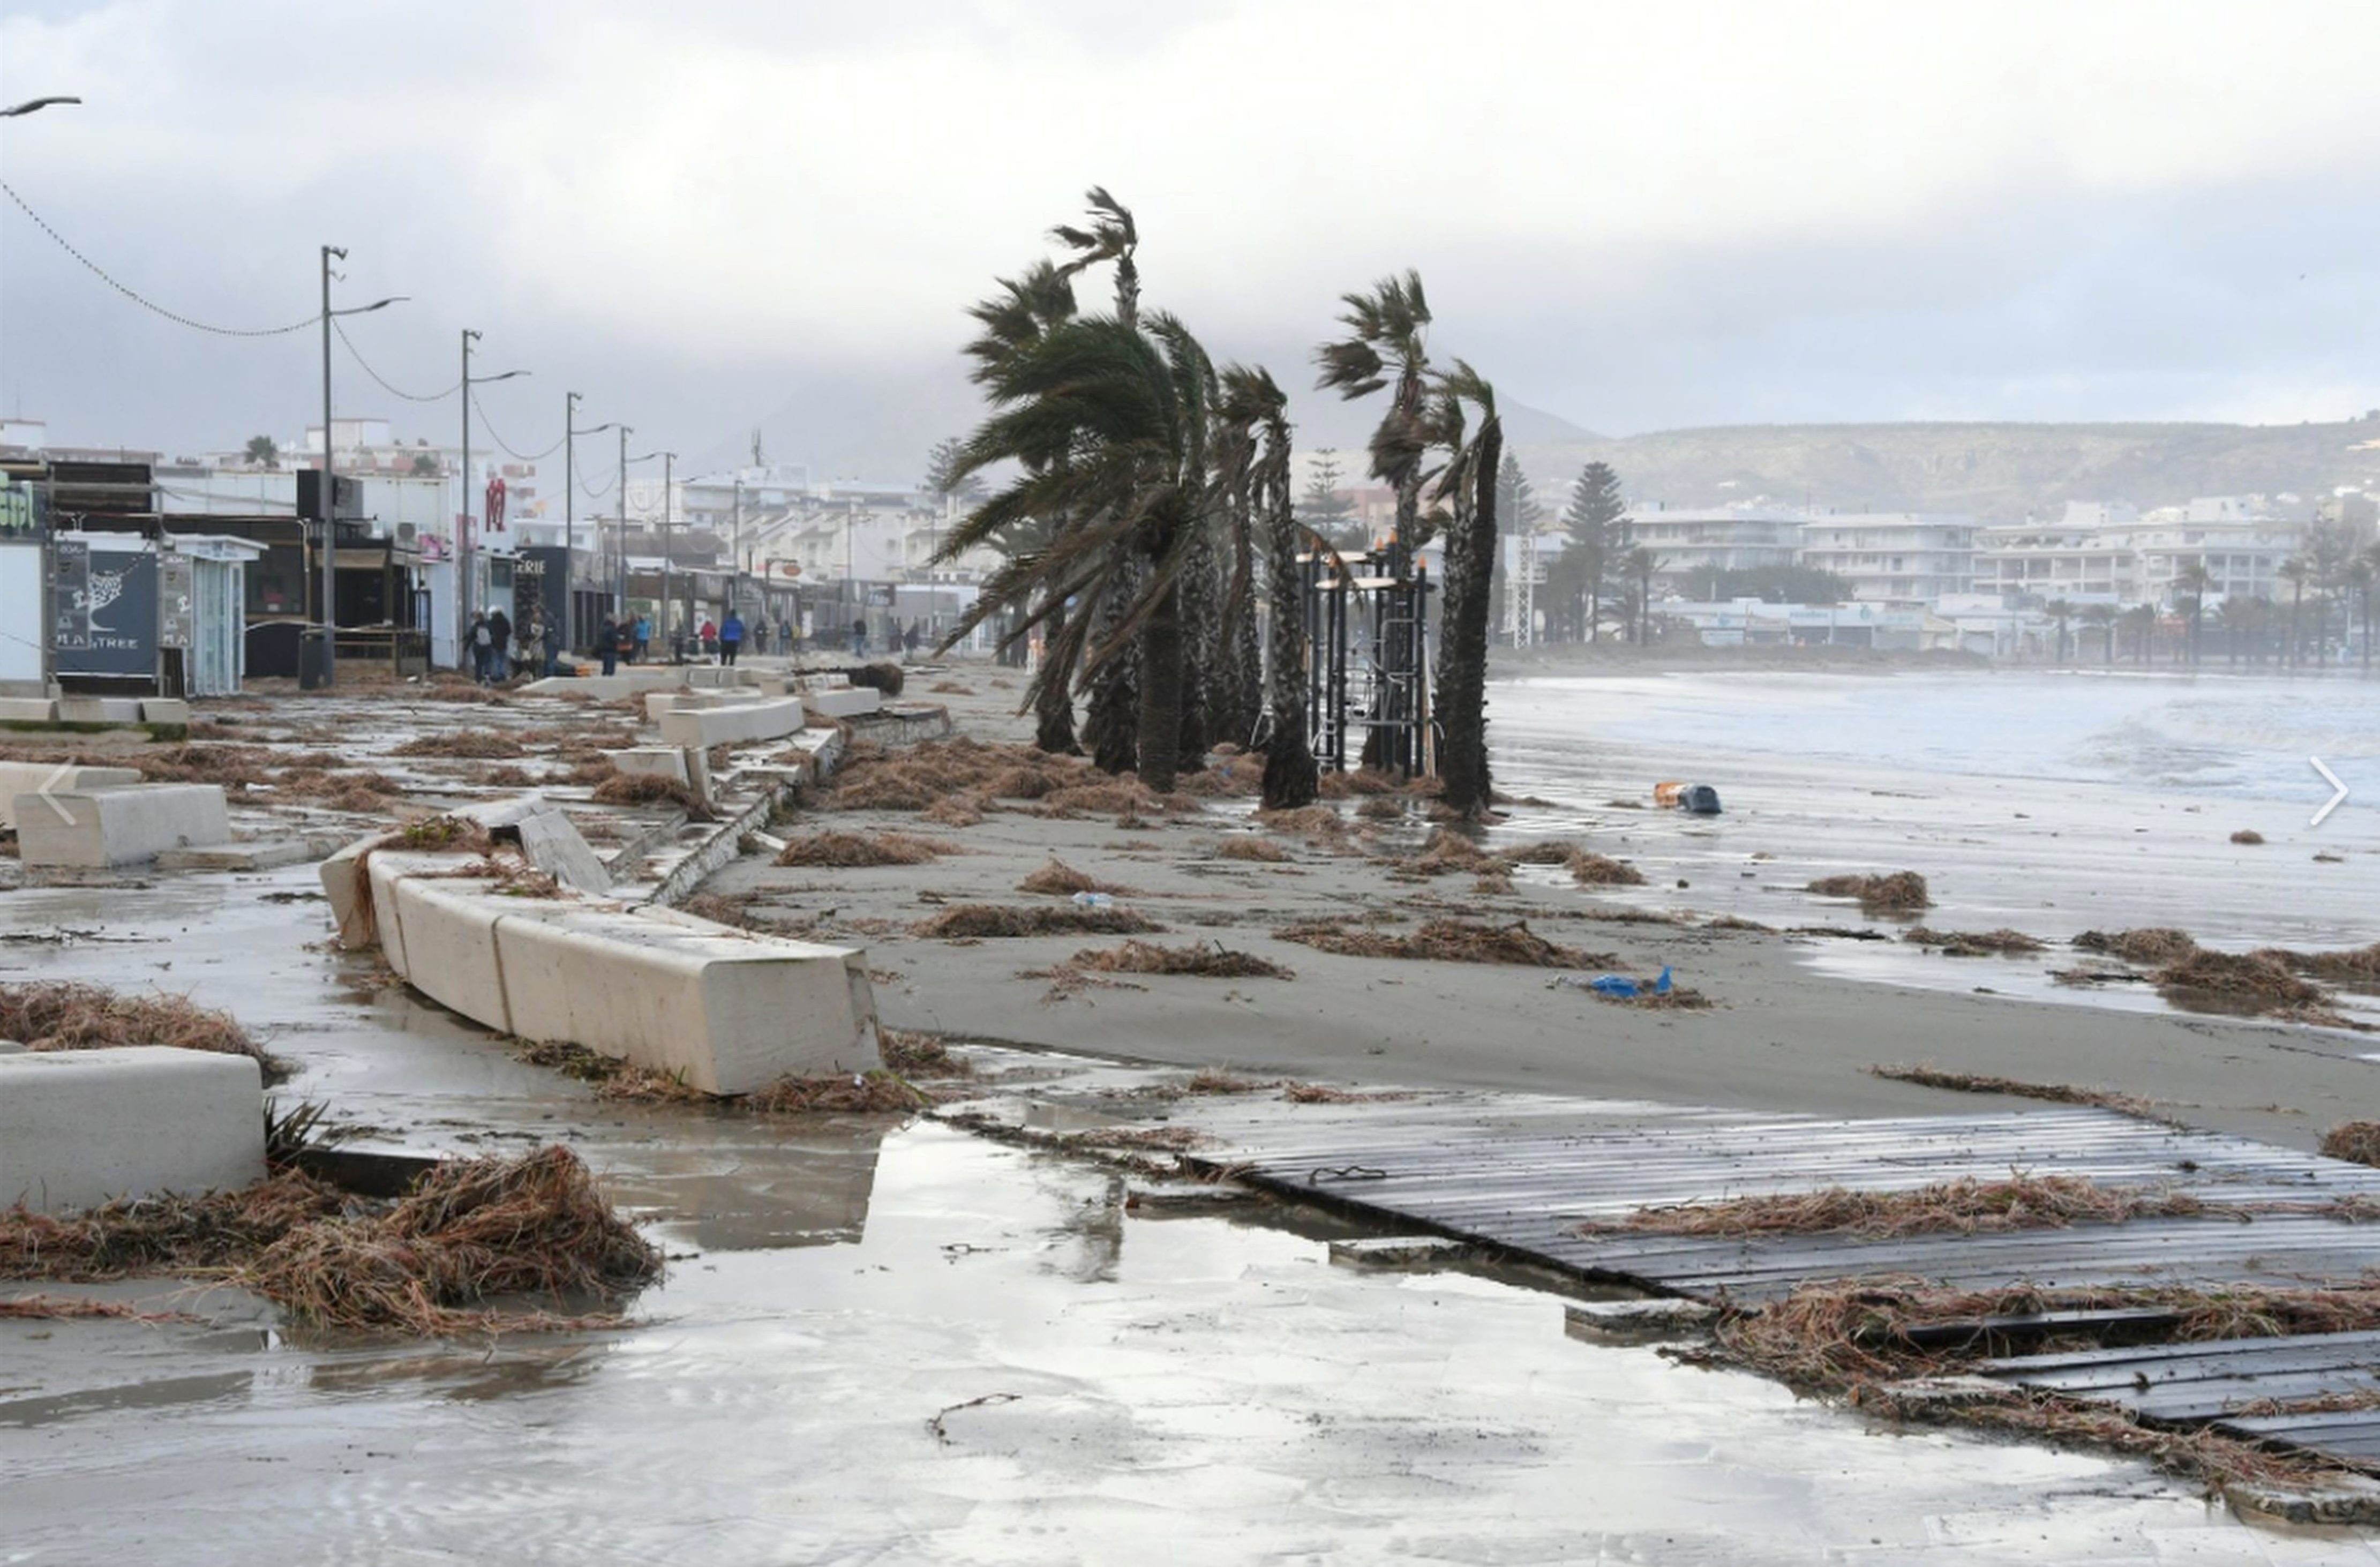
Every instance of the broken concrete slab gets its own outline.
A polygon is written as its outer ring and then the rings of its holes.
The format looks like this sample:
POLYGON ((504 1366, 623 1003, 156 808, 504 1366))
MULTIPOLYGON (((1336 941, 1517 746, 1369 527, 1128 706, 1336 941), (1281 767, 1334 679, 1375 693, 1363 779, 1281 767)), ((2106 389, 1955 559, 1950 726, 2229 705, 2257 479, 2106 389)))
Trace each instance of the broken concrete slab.
POLYGON ((244 1056, 152 1046, 79 1051, 0 1053, 0 1205, 20 1201, 37 1211, 58 1212, 94 1206, 115 1197, 233 1188, 249 1184, 265 1175, 261 1073, 258 1062, 244 1056))
POLYGON ((1461 1259, 1470 1249, 1465 1243, 1442 1235, 1369 1237, 1330 1242, 1328 1254, 1330 1261, 1343 1265, 1390 1269, 1433 1268, 1461 1259))
POLYGON ((826 719, 844 719, 872 714, 879 711, 882 703, 882 692, 871 687, 848 687, 844 689, 815 691, 806 694, 803 700, 809 713, 815 717, 826 719))
POLYGON ((224 789, 212 784, 157 784, 49 794, 46 800, 56 808, 38 807, 20 810, 18 825, 20 857, 28 867, 106 868, 143 863, 167 850, 225 844, 232 839, 224 789))
POLYGON ((597 674, 545 677, 520 686, 520 694, 552 696, 576 693, 607 700, 638 695, 658 688, 679 686, 684 684, 676 672, 665 666, 638 665, 623 667, 612 675, 597 674))
POLYGON ((222 845, 165 850, 155 857, 160 870, 209 870, 258 871, 313 861, 324 857, 318 844, 305 838, 274 838, 235 843, 222 845))
POLYGON ((55 700, 42 698, 0 697, 0 723, 45 724, 57 722, 57 706, 55 700))
POLYGON ((802 700, 774 698, 702 710, 678 710, 662 714, 659 722, 662 738, 670 744, 704 750, 720 744, 735 744, 779 738, 797 732, 806 725, 802 700))
POLYGON ((566 886, 598 895, 611 891, 610 874, 574 824, 561 810, 555 809, 528 815, 519 821, 516 830, 522 850, 531 864, 566 886))
POLYGON ((1719 1308, 1703 1303, 1677 1298, 1657 1297, 1578 1304, 1565 1306, 1565 1331, 1571 1337, 1610 1343, 1639 1343, 1696 1336, 1717 1319, 1719 1308))
POLYGON ((1134 1180, 1126 1182, 1124 1205, 1127 1210, 1202 1208, 1245 1201, 1253 1195, 1249 1189, 1228 1182, 1210 1183, 1191 1181, 1158 1182, 1134 1180))
POLYGON ((42 808, 36 797, 43 791, 79 793, 140 784, 142 776, 137 769, 42 762, 0 762, 0 829, 16 827, 16 803, 22 796, 32 808, 42 808))
POLYGON ((63 723, 136 724, 142 722, 140 698, 71 696, 60 698, 56 704, 56 722, 63 723))
POLYGON ((191 720, 191 711, 188 701, 176 698, 140 698, 140 718, 142 723, 154 725, 188 725, 191 720))
POLYGON ((602 752, 619 773, 636 776, 652 776, 681 784, 688 783, 685 748, 674 746, 656 746, 602 752))

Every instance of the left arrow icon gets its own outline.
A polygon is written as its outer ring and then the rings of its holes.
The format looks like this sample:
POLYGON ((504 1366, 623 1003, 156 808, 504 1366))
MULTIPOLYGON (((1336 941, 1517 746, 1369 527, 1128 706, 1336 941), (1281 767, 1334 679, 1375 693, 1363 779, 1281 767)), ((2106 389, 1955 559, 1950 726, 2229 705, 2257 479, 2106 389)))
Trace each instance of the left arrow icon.
POLYGON ((2317 809, 2311 819, 2310 827, 2319 827, 2335 809, 2349 797, 2350 788, 2317 757, 2309 759, 2313 767, 2335 791, 2333 796, 2317 809))

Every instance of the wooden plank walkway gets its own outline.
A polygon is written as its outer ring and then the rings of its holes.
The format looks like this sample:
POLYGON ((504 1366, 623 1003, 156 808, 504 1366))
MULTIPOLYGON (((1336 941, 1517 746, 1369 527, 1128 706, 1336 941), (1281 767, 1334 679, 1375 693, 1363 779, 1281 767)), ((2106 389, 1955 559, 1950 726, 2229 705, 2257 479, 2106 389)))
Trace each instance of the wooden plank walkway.
MULTIPOLYGON (((1803 1283, 1902 1275, 1961 1289, 2146 1285, 2339 1285, 2380 1283, 2380 1224, 2300 1211, 2240 1212, 2249 1207, 2310 1207, 2353 1197, 2380 1200, 2380 1171, 2220 1134, 2185 1130, 2082 1107, 1959 1116, 1840 1119, 1504 1094, 1431 1091, 1344 1102, 1293 1104, 1274 1094, 1193 1097, 1168 1104, 1163 1121, 1203 1135, 1190 1161, 1296 1197, 1338 1205, 1393 1229, 1430 1231, 1497 1247, 1580 1275, 1703 1300, 1752 1304, 1779 1298, 1803 1283), (1995 1180, 2020 1172, 2186 1192, 2215 1209, 2209 1215, 2054 1229, 1864 1240, 1838 1233, 1717 1239, 1582 1229, 1645 1208, 1828 1187, 1900 1191, 1964 1176, 1995 1180)), ((2145 1418, 2223 1427, 2364 1463, 2380 1462, 2380 1409, 2244 1415, 2264 1401, 2334 1400, 2380 1388, 2380 1332, 2138 1347, 1994 1362, 1994 1376, 2137 1410, 2145 1418)), ((1108 1101, 1098 1108, 1145 1118, 1146 1106, 1108 1101)))
POLYGON ((2259 1406, 2380 1396, 2380 1332, 2363 1331, 2138 1346, 2134 1348, 2004 1358, 1980 1367, 1982 1374, 2030 1388, 2120 1406, 2148 1420, 2187 1425, 2206 1424, 2240 1435, 2280 1441, 2367 1463, 2380 1462, 2380 1407, 2244 1415, 2259 1406))

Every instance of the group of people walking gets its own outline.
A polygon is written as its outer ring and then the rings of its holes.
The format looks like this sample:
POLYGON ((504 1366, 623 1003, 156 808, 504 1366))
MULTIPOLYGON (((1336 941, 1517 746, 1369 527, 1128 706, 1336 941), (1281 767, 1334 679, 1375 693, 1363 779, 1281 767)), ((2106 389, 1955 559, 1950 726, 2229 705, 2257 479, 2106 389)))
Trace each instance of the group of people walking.
POLYGON ((492 611, 475 611, 466 639, 475 678, 482 686, 509 681, 517 672, 552 675, 561 649, 540 613, 517 628, 501 606, 492 611))
MULTIPOLYGON (((734 666, 746 650, 787 656, 792 653, 796 633, 790 619, 763 617, 753 626, 732 608, 722 622, 704 617, 690 632, 680 631, 674 642, 674 655, 682 662, 696 652, 724 666, 734 666)), ((614 673, 620 663, 638 663, 650 657, 650 621, 645 614, 624 618, 603 617, 596 635, 594 650, 606 674, 614 673)))

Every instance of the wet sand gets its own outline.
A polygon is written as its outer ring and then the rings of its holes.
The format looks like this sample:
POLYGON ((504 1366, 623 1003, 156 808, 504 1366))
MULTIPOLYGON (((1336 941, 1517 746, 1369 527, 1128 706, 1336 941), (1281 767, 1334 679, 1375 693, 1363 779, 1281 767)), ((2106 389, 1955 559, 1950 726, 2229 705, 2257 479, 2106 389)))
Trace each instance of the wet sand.
MULTIPOLYGON (((2173 921, 2172 885, 2130 883, 2108 868, 2154 861, 2168 876, 2283 908, 2308 862, 2267 857, 2268 885, 2208 868, 2242 854, 2217 836, 2200 867, 2166 838, 2132 849, 2138 818, 2069 801, 2037 844, 1985 824, 1942 821, 1935 796, 1907 789, 1873 796, 1846 825, 1785 789, 1742 792, 1718 820, 1594 808, 1645 771, 1624 758, 1599 775, 1555 781, 1518 755, 1502 773, 1512 791, 1560 788, 1485 833, 1491 850, 1554 834, 1638 863, 1650 887, 1582 890, 1559 869, 1523 868, 1511 896, 1476 896, 1466 875, 1400 883, 1373 855, 1334 854, 1291 838, 1287 867, 1215 858, 1222 833, 1248 829, 1244 799, 1141 831, 999 811, 970 829, 926 829, 971 851, 923 866, 834 870, 779 869, 748 856, 709 883, 766 922, 810 923, 868 941, 884 1020, 897 1026, 1169 1062, 1343 1079, 1499 1087, 1843 1114, 1971 1109, 1987 1101, 1872 1077, 1865 1067, 1894 1063, 2115 1089, 2164 1101, 2185 1122, 2304 1148, 2380 1099, 2380 1038, 2180 1013, 2136 989, 2127 1008, 2049 986, 2044 970, 2080 956, 2063 950, 2047 959, 1941 959, 1901 945, 1600 919, 1617 909, 1740 916, 1772 925, 1874 926, 1852 905, 1803 892, 1812 879, 1848 869, 1925 870, 1943 905, 1925 917, 1946 928, 2012 925, 2061 940, 2081 928, 2173 921), (1032 972, 1113 939, 1059 937, 957 943, 917 938, 907 929, 951 903, 1056 904, 1014 889, 1050 856, 1136 892, 1125 904, 1168 928, 1164 941, 1221 941, 1293 968, 1294 981, 1140 977, 1059 1000, 1032 972), (1706 1012, 1640 1012, 1552 985, 1547 971, 1331 956, 1271 936, 1295 920, 1358 914, 1522 920, 1548 940, 1611 955, 1611 968, 1648 975, 1666 966, 1717 1004, 1706 1012), (1853 860, 1844 845, 1853 836, 1873 851, 1853 860)), ((969 734, 1021 736, 1000 691, 970 674, 976 695, 943 695, 969 734)), ((786 830, 918 827, 914 815, 807 809, 786 830)), ((2285 934, 2369 940, 2300 895, 2285 934)), ((1417 844, 1429 826, 1419 816, 1385 831, 1379 851, 1417 844)), ((2174 808, 2172 839, 2209 837, 2204 819, 2174 808)), ((2043 785, 2051 798, 2082 787, 2043 785)))

